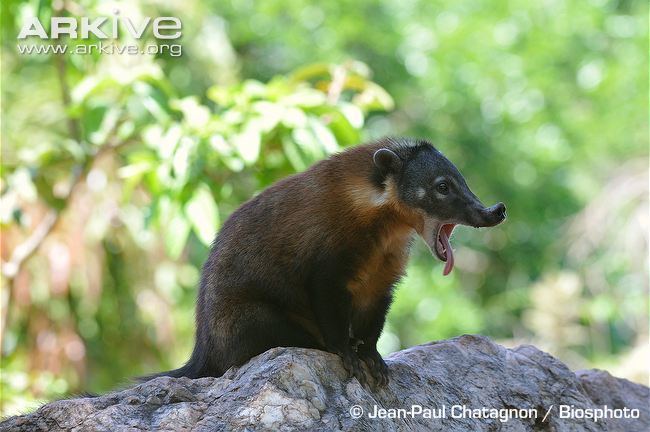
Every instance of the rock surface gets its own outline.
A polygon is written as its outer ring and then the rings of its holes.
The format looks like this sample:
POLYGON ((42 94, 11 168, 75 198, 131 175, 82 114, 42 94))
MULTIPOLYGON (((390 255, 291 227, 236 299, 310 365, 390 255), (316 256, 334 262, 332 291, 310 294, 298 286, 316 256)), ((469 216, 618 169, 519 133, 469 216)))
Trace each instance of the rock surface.
POLYGON ((8 419, 0 424, 0 431, 69 430, 113 431, 128 430, 165 430, 228 431, 232 430, 331 431, 340 430, 379 431, 627 431, 650 431, 650 391, 647 387, 614 377, 603 371, 591 370, 574 373, 558 360, 530 345, 507 349, 480 336, 463 336, 454 339, 417 346, 394 354, 387 358, 391 381, 387 387, 375 390, 361 386, 358 381, 347 376, 338 356, 320 351, 294 348, 276 348, 256 357, 242 367, 230 370, 221 378, 186 379, 160 378, 120 391, 93 398, 83 398, 52 402, 29 414, 8 419), (637 418, 577 419, 560 416, 560 405, 572 406, 574 415, 581 410, 608 407, 608 416, 623 414, 623 409, 637 418), (370 418, 376 407, 386 416, 402 418, 370 418), (499 419, 500 410, 511 415, 499 419), (458 407, 463 405, 472 411, 468 412, 458 407))

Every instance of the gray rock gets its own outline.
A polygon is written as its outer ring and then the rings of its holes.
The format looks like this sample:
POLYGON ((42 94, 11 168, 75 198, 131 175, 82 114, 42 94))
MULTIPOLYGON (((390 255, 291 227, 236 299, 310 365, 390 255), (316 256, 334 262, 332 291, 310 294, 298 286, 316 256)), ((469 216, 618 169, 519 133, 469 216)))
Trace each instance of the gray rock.
POLYGON ((650 430, 650 391, 647 387, 614 377, 603 371, 591 370, 574 373, 558 360, 530 345, 507 349, 480 336, 463 336, 454 339, 426 344, 395 353, 387 359, 391 381, 387 387, 376 390, 361 386, 357 380, 348 377, 338 356, 320 351, 294 348, 276 348, 259 355, 241 367, 231 369, 221 378, 186 379, 160 378, 120 391, 94 398, 82 398, 52 402, 29 414, 10 418, 0 424, 0 430, 95 431, 158 430, 229 431, 233 430, 382 431, 646 431, 650 430), (609 417, 627 414, 638 418, 571 418, 561 414, 561 406, 571 407, 568 413, 573 416, 600 408, 609 417), (370 418, 376 407, 386 416, 399 418, 370 418))

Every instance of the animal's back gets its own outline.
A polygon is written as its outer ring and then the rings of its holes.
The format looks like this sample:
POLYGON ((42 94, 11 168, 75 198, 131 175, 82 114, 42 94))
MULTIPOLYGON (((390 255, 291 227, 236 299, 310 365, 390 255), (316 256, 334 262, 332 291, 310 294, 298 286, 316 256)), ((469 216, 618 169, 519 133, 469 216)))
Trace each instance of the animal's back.
POLYGON ((229 217, 215 240, 212 250, 203 270, 197 310, 197 336, 213 353, 198 352, 196 356, 208 358, 206 365, 197 375, 221 375, 230 365, 238 364, 273 346, 297 346, 325 348, 314 316, 310 299, 309 284, 315 267, 323 255, 335 253, 331 245, 342 239, 336 228, 341 223, 336 212, 345 207, 344 196, 330 192, 347 179, 334 176, 332 160, 320 162, 304 173, 289 177, 275 184, 244 204, 229 217))
POLYGON ((251 288, 277 301, 291 301, 284 295, 284 291, 297 291, 304 285, 306 276, 304 270, 314 258, 315 252, 330 234, 325 228, 327 213, 322 205, 323 195, 319 193, 318 176, 322 169, 312 170, 284 179, 265 190, 235 211, 224 224, 214 243, 204 274, 208 288, 232 295, 251 288))

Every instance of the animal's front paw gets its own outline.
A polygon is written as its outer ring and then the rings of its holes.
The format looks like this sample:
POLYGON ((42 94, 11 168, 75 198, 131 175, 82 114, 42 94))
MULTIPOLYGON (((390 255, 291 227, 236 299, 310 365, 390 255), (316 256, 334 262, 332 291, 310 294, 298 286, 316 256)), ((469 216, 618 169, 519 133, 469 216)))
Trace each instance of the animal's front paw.
POLYGON ((363 385, 367 384, 366 383, 366 377, 361 366, 361 362, 357 353, 350 349, 343 352, 339 353, 343 361, 343 365, 346 370, 350 375, 352 377, 356 377, 359 382, 363 385))
POLYGON ((389 380, 389 373, 388 366, 375 348, 364 348, 363 344, 358 351, 359 358, 366 364, 376 386, 385 386, 389 380))

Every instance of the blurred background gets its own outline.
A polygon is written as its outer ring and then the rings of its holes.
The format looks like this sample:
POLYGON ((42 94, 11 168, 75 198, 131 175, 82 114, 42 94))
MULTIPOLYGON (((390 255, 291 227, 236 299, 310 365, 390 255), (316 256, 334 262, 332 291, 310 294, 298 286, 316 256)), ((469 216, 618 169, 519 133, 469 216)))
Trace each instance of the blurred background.
MULTIPOLYGON (((379 348, 385 354, 423 342, 471 333, 484 334, 508 346, 531 342, 575 368, 605 368, 614 374, 648 384, 648 255, 647 2, 623 0, 543 1, 416 0, 256 1, 251 0, 97 1, 2 1, 2 159, 1 188, 2 318, 2 415, 14 414, 74 392, 104 392, 137 375, 178 367, 187 359, 193 342, 194 304, 201 266, 220 223, 240 204, 271 183, 345 147, 386 135, 427 137, 461 169, 474 191, 488 204, 501 200, 508 204, 508 222, 490 230, 456 230, 457 267, 449 277, 442 277, 442 266, 418 240, 405 278, 400 284, 379 348), (22 25, 35 15, 47 26, 50 16, 114 16, 115 12, 138 23, 143 17, 174 16, 182 19, 182 55, 70 55, 19 55, 16 37, 22 25)), ((148 30, 140 43, 158 43, 148 30)), ((71 46, 99 41, 60 40, 71 46)))

